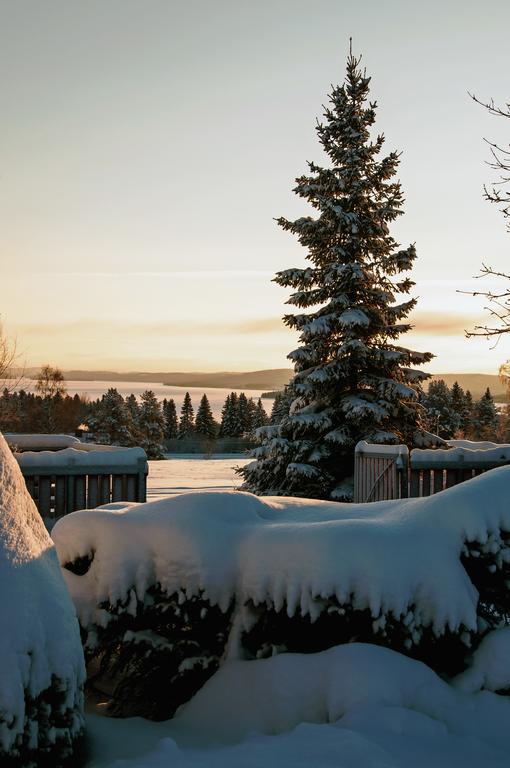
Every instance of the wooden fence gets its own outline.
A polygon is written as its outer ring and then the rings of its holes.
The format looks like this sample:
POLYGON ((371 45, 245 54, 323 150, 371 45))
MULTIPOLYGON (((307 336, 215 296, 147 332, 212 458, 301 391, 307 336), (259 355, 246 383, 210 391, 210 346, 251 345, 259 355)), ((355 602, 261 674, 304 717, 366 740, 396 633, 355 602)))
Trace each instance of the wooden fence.
POLYGON ((356 446, 354 488, 354 501, 361 502, 406 498, 426 497, 444 490, 497 467, 510 464, 510 450, 508 446, 497 446, 491 449, 479 450, 460 447, 434 450, 413 449, 410 453, 405 445, 387 446, 372 445, 362 441, 356 446))
POLYGON ((147 460, 144 450, 137 448, 127 449, 122 448, 110 451, 97 451, 86 452, 68 448, 63 451, 15 454, 19 464, 28 489, 42 517, 49 523, 72 511, 95 507, 117 501, 145 502, 148 467, 147 460))

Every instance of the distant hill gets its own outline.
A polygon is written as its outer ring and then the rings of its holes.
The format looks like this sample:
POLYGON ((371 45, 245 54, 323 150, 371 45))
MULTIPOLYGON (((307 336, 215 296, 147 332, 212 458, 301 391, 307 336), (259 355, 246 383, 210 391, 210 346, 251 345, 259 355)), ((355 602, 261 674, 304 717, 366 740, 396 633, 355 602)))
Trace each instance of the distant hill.
POLYGON ((462 388, 470 391, 474 399, 477 399, 489 388, 496 400, 504 401, 506 394, 506 388, 505 384, 501 383, 497 375, 470 373, 449 374, 436 374, 432 376, 432 380, 444 380, 446 384, 450 387, 457 381, 462 388))
MULTIPOLYGON (((243 372, 144 372, 135 371, 122 373, 110 371, 98 370, 87 371, 79 370, 67 370, 63 371, 66 380, 71 381, 148 382, 157 382, 170 386, 243 389, 266 390, 281 390, 289 380, 292 374, 292 369, 268 369, 259 371, 243 372)), ((36 378, 39 369, 30 368, 25 370, 25 375, 29 378, 36 378)))
MULTIPOLYGON (((292 374, 292 369, 282 368, 243 372, 145 372, 135 371, 122 373, 98 370, 93 371, 73 370, 64 371, 65 378, 69 381, 156 382, 171 386, 217 388, 230 388, 234 390, 248 389, 276 391, 282 389, 288 382, 292 374)), ((464 390, 469 390, 475 399, 479 398, 488 387, 496 400, 503 401, 506 397, 506 388, 497 375, 474 373, 440 373, 432 375, 432 380, 443 379, 450 388, 456 380, 464 390)), ((38 371, 35 367, 25 370, 25 376, 36 378, 38 371)))

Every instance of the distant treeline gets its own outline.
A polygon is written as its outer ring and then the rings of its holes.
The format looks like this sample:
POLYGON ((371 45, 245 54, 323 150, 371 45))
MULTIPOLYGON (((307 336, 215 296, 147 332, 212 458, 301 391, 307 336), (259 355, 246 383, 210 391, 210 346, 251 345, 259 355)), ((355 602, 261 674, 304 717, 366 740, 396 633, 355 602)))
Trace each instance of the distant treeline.
POLYGON ((0 400, 0 430, 7 432, 75 433, 81 427, 96 443, 126 446, 142 445, 151 459, 163 456, 166 441, 183 440, 212 441, 225 438, 248 438, 256 429, 270 423, 260 397, 257 402, 242 393, 231 392, 227 397, 223 406, 220 422, 215 420, 206 393, 202 396, 196 412, 190 394, 186 392, 178 413, 175 401, 171 398, 159 402, 151 390, 144 391, 138 400, 133 393, 125 398, 114 388, 110 388, 101 398, 91 401, 84 397, 66 395, 65 383, 62 378, 57 389, 41 391, 39 395, 24 391, 12 392, 5 388, 0 400))

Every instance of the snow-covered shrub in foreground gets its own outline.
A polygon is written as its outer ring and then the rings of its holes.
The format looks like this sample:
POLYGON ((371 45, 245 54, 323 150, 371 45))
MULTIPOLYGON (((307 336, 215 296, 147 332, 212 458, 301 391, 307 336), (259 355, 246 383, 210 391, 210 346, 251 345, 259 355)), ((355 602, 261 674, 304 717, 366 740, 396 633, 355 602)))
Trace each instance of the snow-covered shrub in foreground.
POLYGON ((53 535, 85 636, 87 649, 105 660, 104 670, 121 658, 129 673, 135 668, 140 711, 158 717, 170 713, 159 709, 166 693, 160 685, 161 701, 151 699, 151 688, 142 681, 154 679, 160 668, 169 669, 173 692, 172 710, 192 694, 225 656, 259 657, 286 650, 310 652, 357 640, 384 645, 421 660, 443 675, 452 676, 465 669, 466 659, 488 630, 507 622, 508 608, 510 506, 508 502, 510 468, 504 467, 427 498, 353 505, 291 498, 262 498, 242 493, 207 493, 187 494, 152 503, 72 513, 57 523, 53 535), (189 671, 200 669, 200 675, 190 678, 189 671))
POLYGON ((29 494, 18 466, 2 435, 0 435, 0 752, 0 766, 58 766, 77 761, 73 754, 83 732, 83 686, 85 674, 83 656, 75 611, 65 586, 52 542, 29 494))

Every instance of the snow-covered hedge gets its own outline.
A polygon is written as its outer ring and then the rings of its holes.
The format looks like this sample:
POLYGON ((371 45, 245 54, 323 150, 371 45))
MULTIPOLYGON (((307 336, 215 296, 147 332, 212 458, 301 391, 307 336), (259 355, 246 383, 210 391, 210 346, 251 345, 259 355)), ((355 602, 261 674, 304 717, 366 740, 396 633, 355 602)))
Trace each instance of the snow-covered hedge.
MULTIPOLYGON (((510 575, 510 506, 508 502, 510 467, 504 467, 428 498, 352 505, 291 498, 262 498, 243 493, 203 493, 187 494, 152 503, 73 513, 59 521, 52 532, 86 639, 87 650, 103 659, 103 668, 118 672, 124 664, 128 676, 135 674, 140 711, 155 717, 167 715, 148 681, 156 679, 162 665, 172 682, 172 710, 192 693, 225 657, 260 657, 284 650, 312 652, 355 640, 384 645, 421 660, 448 677, 463 671, 468 656, 489 630, 506 623, 510 610, 507 585, 510 575)), ((122 681, 112 703, 123 711, 127 681, 122 681)))
POLYGON ((9 766, 78 765, 76 750, 83 734, 83 687, 85 675, 83 654, 75 611, 63 580, 53 545, 26 487, 19 468, 2 435, 0 436, 0 759, 1 768, 9 766))

